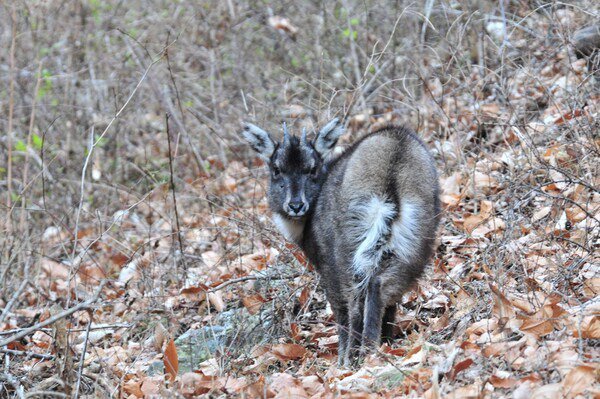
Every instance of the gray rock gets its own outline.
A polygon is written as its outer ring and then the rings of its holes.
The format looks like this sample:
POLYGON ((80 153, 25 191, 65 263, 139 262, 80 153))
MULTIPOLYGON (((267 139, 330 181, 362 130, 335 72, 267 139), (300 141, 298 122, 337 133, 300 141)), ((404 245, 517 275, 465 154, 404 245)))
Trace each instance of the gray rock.
POLYGON ((146 372, 148 376, 161 375, 165 374, 164 373, 164 361, 162 360, 157 360, 150 364, 146 372))
POLYGON ((179 366, 180 373, 192 371, 203 361, 213 356, 216 352, 225 342, 227 334, 227 329, 222 326, 216 325, 214 326, 206 326, 200 329, 195 329, 189 330, 175 340, 179 361, 179 366))
POLYGON ((237 308, 223 312, 216 317, 211 325, 205 326, 199 329, 193 329, 189 330, 177 338, 175 342, 177 349, 179 361, 179 374, 195 370, 200 363, 214 356, 218 353, 224 354, 232 352, 237 349, 241 349, 237 346, 240 340, 246 342, 248 334, 254 330, 259 329, 260 321, 259 317, 255 315, 251 315, 243 308, 237 308))

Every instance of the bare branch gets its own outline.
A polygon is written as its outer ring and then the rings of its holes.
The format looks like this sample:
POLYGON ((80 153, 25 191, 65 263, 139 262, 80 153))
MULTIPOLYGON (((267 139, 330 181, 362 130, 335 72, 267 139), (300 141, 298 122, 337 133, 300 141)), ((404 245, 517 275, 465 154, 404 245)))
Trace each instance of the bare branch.
POLYGON ((79 303, 79 304, 53 316, 43 321, 21 331, 1 341, 0 342, 0 348, 12 342, 20 339, 42 328, 52 324, 59 320, 67 317, 78 311, 90 308, 98 299, 107 281, 102 281, 99 287, 93 297, 84 302, 79 303))

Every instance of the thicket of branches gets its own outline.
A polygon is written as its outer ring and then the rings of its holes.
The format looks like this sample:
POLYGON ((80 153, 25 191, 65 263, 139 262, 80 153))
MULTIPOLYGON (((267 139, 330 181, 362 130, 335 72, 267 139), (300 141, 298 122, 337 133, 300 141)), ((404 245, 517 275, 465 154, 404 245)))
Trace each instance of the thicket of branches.
POLYGON ((600 215, 597 59, 576 54, 574 32, 599 21, 597 1, 356 1, 308 2, 220 1, 76 1, 65 2, 17 1, 0 5, 0 268, 0 397, 25 397, 45 394, 110 397, 225 395, 318 397, 349 393, 415 397, 537 395, 556 397, 598 394, 599 276, 600 215), (284 241, 271 224, 265 199, 266 169, 239 137, 241 121, 252 121, 279 135, 281 120, 297 132, 304 126, 310 131, 335 116, 344 118, 348 129, 343 144, 390 122, 412 126, 434 151, 440 173, 445 211, 438 253, 426 278, 399 306, 397 338, 356 372, 335 368, 336 339, 332 316, 317 285, 317 278, 298 250, 284 241), (194 330, 203 332, 197 347, 173 341, 194 330))

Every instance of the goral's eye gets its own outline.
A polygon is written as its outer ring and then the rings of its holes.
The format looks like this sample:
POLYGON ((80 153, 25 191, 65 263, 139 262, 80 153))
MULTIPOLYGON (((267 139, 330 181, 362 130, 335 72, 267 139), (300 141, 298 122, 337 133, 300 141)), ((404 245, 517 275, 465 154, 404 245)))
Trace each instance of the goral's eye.
POLYGON ((277 166, 273 166, 272 171, 274 177, 278 177, 280 174, 281 173, 279 168, 277 166))
POLYGON ((315 166, 310 170, 310 174, 313 176, 316 176, 317 175, 319 170, 317 166, 315 166))

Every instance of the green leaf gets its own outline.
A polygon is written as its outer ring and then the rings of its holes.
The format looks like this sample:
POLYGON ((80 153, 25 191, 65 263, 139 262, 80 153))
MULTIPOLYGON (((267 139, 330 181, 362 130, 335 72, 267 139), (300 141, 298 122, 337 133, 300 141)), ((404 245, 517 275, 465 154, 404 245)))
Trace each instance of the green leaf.
POLYGON ((19 140, 15 143, 15 150, 23 152, 26 152, 27 150, 27 146, 23 141, 19 140))
POLYGON ((37 150, 41 150, 42 149, 43 141, 41 137, 36 134, 33 134, 32 139, 33 144, 34 146, 37 150))
POLYGON ((356 40, 357 38, 357 31, 354 31, 349 28, 345 28, 342 33, 344 37, 349 38, 353 39, 351 40, 356 40))
POLYGON ((139 36, 139 31, 137 29, 133 28, 132 28, 127 31, 128 35, 134 38, 137 38, 138 34, 139 36))
POLYGON ((96 146, 101 147, 105 145, 108 141, 109 140, 105 137, 100 136, 102 135, 96 134, 95 133, 94 139, 96 146))
POLYGON ((53 86, 52 81, 52 74, 49 70, 45 69, 43 69, 41 73, 41 76, 43 83, 39 89, 37 96, 38 99, 42 99, 45 95, 51 91, 53 86))
POLYGON ((350 20, 350 24, 354 26, 355 26, 359 24, 359 19, 357 18, 353 18, 350 20))

